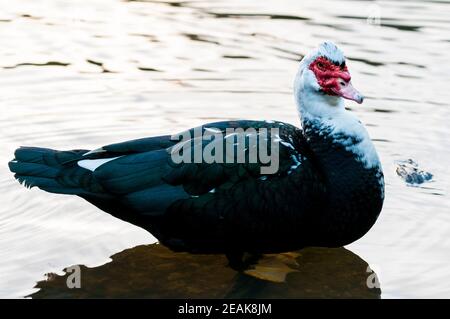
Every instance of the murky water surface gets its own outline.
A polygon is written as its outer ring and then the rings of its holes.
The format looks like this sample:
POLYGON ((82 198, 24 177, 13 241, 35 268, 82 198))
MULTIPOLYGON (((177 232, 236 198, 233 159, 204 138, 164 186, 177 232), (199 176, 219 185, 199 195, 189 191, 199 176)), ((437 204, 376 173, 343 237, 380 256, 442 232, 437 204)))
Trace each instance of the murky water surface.
POLYGON ((445 1, 227 1, 184 1, 178 2, 101 0, 79 1, 0 1, 0 164, 0 297, 99 296, 172 296, 175 290, 198 296, 237 297, 379 296, 379 291, 360 290, 368 265, 377 272, 383 297, 450 297, 450 213, 449 184, 450 144, 449 140, 450 4, 445 1), (354 85, 368 97, 363 105, 347 104, 367 126, 382 160, 387 182, 385 205, 379 220, 366 236, 340 251, 308 250, 293 258, 274 257, 287 271, 285 293, 263 280, 229 271, 223 257, 174 255, 153 246, 140 246, 116 255, 111 263, 110 256, 130 248, 156 241, 146 231, 111 217, 80 199, 25 189, 15 182, 6 165, 16 147, 23 145, 43 146, 60 149, 90 148, 134 138, 175 132, 207 122, 230 119, 276 119, 299 125, 291 90, 300 57, 326 38, 337 42, 346 53, 354 85), (433 181, 414 187, 408 186, 396 174, 396 162, 410 158, 434 175, 433 181), (46 279, 46 273, 63 274, 62 268, 76 264, 86 265, 86 290, 73 292, 62 291, 64 277, 52 276, 53 281, 36 283, 46 279), (149 279, 141 285, 146 269, 138 263, 158 256, 155 267, 163 280, 170 281, 174 291, 149 279), (205 278, 220 285, 214 291, 188 284, 187 276, 200 283, 205 278), (187 259, 192 268, 177 271, 176 263, 187 259), (160 269, 161 258, 166 258, 171 268, 160 269), (332 271, 342 274, 333 282, 332 271))

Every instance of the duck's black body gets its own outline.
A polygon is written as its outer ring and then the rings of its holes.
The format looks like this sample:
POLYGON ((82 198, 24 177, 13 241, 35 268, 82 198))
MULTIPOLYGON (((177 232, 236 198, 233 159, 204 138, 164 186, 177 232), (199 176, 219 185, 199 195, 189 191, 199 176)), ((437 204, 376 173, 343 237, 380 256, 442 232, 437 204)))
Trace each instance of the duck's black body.
POLYGON ((260 253, 288 251, 308 246, 342 246, 359 238, 367 232, 376 220, 383 202, 382 172, 380 167, 368 168, 335 137, 306 124, 305 131, 285 123, 260 121, 232 121, 204 125, 202 129, 213 127, 224 132, 226 128, 278 128, 281 141, 279 145, 279 169, 276 174, 262 176, 260 170, 262 163, 223 164, 219 163, 173 163, 170 151, 178 141, 168 136, 148 138, 110 145, 86 155, 87 150, 59 151, 37 148, 19 148, 15 154, 15 159, 9 164, 17 179, 29 186, 35 186, 50 192, 77 195, 116 217, 147 229, 165 245, 174 250, 201 253, 226 253, 230 255, 243 252, 260 253), (80 167, 79 160, 119 157, 98 167, 93 171, 80 167))

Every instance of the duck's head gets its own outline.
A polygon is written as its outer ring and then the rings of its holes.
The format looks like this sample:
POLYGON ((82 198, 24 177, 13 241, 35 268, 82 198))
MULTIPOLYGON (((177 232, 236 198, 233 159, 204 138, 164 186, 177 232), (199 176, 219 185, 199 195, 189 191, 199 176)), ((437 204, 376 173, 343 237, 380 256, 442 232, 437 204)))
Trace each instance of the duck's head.
POLYGON ((324 42, 318 47, 304 57, 300 63, 300 67, 294 83, 294 93, 296 100, 301 112, 307 112, 317 116, 328 115, 339 110, 344 108, 343 99, 347 99, 352 100, 358 103, 362 103, 364 98, 352 85, 349 71, 347 67, 344 54, 333 42, 324 42))

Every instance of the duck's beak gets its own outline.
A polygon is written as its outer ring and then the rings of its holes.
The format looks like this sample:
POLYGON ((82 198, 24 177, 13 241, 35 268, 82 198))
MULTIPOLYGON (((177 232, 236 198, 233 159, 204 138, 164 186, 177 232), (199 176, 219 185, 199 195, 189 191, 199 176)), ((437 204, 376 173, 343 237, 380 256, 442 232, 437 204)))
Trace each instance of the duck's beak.
POLYGON ((352 84, 350 79, 351 79, 350 75, 348 72, 344 72, 339 76, 337 85, 332 89, 334 93, 346 99, 352 100, 360 104, 364 101, 364 96, 354 88, 352 84))

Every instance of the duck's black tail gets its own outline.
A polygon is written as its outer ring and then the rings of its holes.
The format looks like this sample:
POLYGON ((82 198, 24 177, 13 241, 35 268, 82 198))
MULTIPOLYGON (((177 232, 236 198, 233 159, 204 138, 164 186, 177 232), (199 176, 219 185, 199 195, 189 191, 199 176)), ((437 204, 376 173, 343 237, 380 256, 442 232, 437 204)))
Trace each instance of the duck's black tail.
POLYGON ((44 148, 32 147, 21 147, 15 151, 15 158, 9 162, 9 167, 11 171, 15 173, 15 178, 23 185, 30 188, 35 186, 43 190, 54 193, 80 195, 90 190, 94 191, 92 183, 92 175, 90 171, 82 169, 77 165, 76 160, 82 156, 88 150, 82 150, 60 151, 44 148))
POLYGON ((118 218, 138 225, 142 224, 137 216, 112 195, 105 191, 99 182, 94 176, 93 172, 78 165, 78 161, 86 158, 82 155, 89 151, 87 150, 80 150, 60 151, 51 149, 34 147, 21 147, 15 151, 15 158, 9 162, 9 168, 13 172, 15 177, 20 183, 29 188, 36 187, 48 192, 60 194, 76 195, 81 197, 108 213, 118 218))

